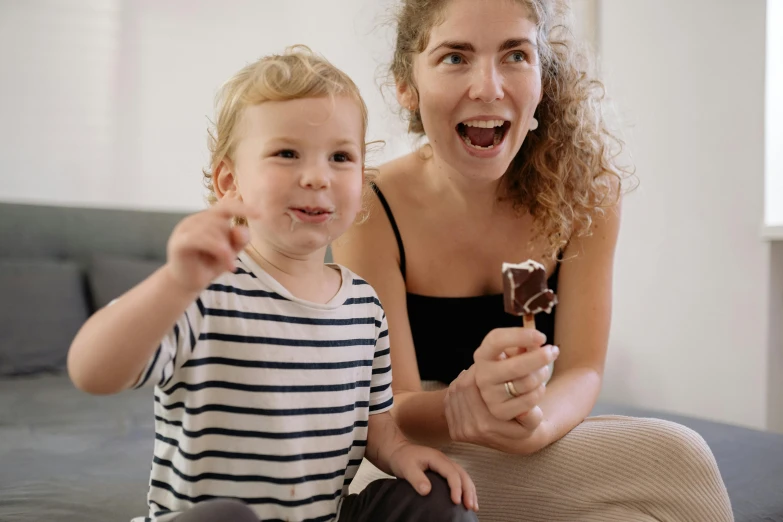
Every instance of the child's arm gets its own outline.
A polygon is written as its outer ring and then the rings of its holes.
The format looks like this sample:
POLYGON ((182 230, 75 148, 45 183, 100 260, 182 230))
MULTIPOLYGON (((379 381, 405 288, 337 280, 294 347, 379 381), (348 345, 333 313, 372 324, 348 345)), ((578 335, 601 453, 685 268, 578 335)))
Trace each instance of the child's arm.
POLYGON ((408 481, 420 495, 428 495, 432 486, 423 471, 431 470, 439 474, 447 480, 451 491, 451 499, 456 504, 462 503, 467 509, 479 511, 475 486, 468 474, 461 466, 451 460, 438 450, 409 442, 398 428, 389 411, 381 413, 369 417, 366 455, 367 459, 384 472, 408 481))
POLYGON ((384 472, 406 480, 422 495, 427 495, 431 489, 431 485, 424 472, 429 469, 443 476, 450 486, 452 500, 456 504, 463 503, 467 509, 478 510, 478 506, 475 486, 466 472, 457 464, 449 459, 441 452, 432 448, 416 445, 408 441, 396 424, 390 412, 393 402, 391 387, 392 382, 389 331, 386 317, 379 305, 378 315, 379 323, 377 330, 370 391, 368 430, 366 452, 367 459, 384 472))
MULTIPOLYGON (((391 463, 393 454, 403 446, 411 444, 395 423, 389 411, 369 416, 366 452, 365 456, 372 464, 385 473, 396 476, 393 471, 391 463)), ((427 493, 429 489, 429 483, 422 471, 420 483, 412 484, 416 490, 423 494, 427 493)))
POLYGON ((169 240, 166 265, 110 305, 98 311, 82 326, 71 345, 68 356, 68 372, 75 385, 81 390, 95 394, 112 394, 128 388, 136 381, 162 340, 187 308, 211 281, 226 270, 233 271, 235 254, 248 242, 247 228, 243 227, 230 228, 230 218, 238 215, 254 217, 252 212, 239 202, 225 199, 206 211, 187 217, 176 226, 169 240))

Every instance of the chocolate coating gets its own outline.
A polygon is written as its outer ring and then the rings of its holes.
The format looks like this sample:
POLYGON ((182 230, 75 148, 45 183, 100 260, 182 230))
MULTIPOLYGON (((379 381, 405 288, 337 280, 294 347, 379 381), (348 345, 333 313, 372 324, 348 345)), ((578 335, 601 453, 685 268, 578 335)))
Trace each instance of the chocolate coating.
POLYGON ((504 263, 502 267, 504 295, 504 308, 507 313, 519 316, 532 315, 542 312, 550 313, 557 302, 557 297, 547 286, 546 270, 544 266, 532 259, 519 264, 504 263))

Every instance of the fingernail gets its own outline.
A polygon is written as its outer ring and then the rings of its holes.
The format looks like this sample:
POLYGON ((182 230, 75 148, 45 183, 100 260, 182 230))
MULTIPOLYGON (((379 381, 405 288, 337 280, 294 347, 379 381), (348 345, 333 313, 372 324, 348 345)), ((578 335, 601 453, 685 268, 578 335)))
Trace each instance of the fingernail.
POLYGON ((559 356, 560 352, 560 351, 559 347, 555 346, 553 346, 550 348, 553 359, 555 359, 559 356))
POLYGON ((418 488, 420 494, 425 495, 428 493, 428 484, 426 483, 421 483, 418 488))

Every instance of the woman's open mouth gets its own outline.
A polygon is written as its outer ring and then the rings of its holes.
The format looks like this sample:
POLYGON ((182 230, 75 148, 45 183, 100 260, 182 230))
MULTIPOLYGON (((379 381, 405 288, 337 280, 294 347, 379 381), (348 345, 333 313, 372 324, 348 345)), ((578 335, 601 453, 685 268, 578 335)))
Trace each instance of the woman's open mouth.
POLYGON ((500 145, 503 141, 511 124, 510 121, 502 120, 468 120, 457 125, 456 130, 460 137, 468 146, 478 150, 490 150, 500 145))

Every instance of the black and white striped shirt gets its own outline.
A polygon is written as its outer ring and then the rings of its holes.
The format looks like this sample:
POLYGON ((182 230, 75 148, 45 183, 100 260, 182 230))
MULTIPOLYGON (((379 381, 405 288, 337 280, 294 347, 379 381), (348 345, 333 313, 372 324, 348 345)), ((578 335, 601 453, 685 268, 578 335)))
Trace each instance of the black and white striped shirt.
POLYGON ((386 317, 372 287, 346 268, 340 267, 343 282, 337 295, 327 304, 315 304, 296 298, 244 253, 239 254, 236 272, 221 276, 189 307, 151 359, 137 386, 154 385, 155 440, 148 501, 148 519, 165 521, 198 502, 214 498, 238 498, 251 505, 261 520, 328 521, 335 518, 340 502, 364 455, 369 416, 392 408, 391 373, 386 317))

